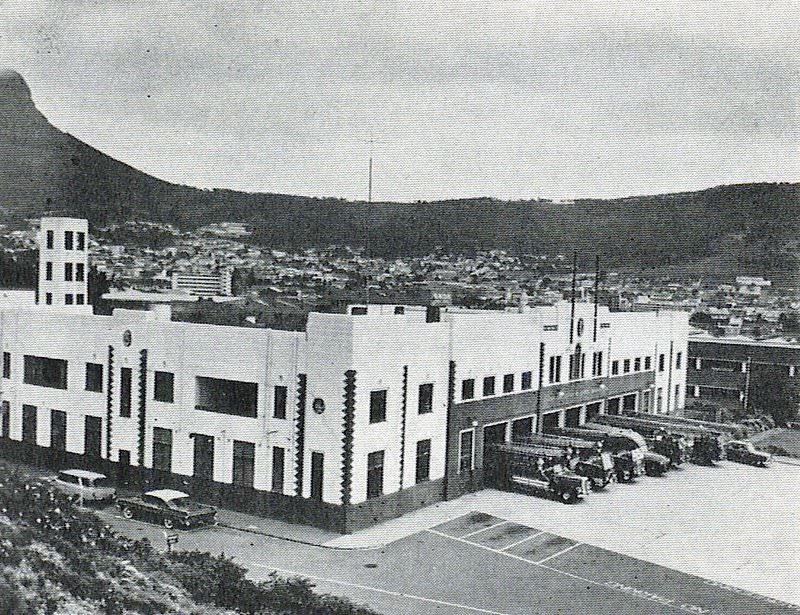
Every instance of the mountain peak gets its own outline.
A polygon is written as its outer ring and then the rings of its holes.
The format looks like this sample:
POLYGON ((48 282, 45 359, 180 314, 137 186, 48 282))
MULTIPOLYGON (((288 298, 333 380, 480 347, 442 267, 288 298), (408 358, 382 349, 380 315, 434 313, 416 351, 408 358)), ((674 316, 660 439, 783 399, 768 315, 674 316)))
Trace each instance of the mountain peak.
POLYGON ((15 71, 9 68, 0 68, 0 100, 14 100, 18 102, 26 101, 24 102, 32 101, 31 95, 31 91, 22 75, 15 71))

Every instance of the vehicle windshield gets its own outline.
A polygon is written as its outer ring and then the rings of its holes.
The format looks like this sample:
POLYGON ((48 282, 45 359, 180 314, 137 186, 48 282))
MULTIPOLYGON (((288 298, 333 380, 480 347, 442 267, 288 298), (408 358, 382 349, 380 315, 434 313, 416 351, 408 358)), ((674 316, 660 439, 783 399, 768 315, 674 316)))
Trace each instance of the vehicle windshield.
POLYGON ((189 496, 181 496, 170 500, 169 503, 172 506, 178 508, 186 508, 190 506, 190 500, 189 496))
POLYGON ((111 486, 111 485, 108 478, 104 477, 99 477, 101 478, 94 479, 92 482, 93 486, 98 487, 106 487, 111 486))

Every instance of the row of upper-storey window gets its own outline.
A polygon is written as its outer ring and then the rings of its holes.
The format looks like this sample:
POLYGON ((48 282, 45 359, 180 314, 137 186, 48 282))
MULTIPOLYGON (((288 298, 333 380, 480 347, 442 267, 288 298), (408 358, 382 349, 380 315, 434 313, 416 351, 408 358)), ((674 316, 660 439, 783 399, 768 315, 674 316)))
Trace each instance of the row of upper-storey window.
MULTIPOLYGON (((66 293, 64 296, 64 301, 65 305, 84 305, 86 302, 85 294, 81 293, 74 294, 72 293, 66 293)), ((45 305, 53 305, 53 293, 47 292, 45 295, 45 305)))
MULTIPOLYGON (((370 423, 378 423, 386 421, 387 411, 387 398, 388 392, 385 388, 381 390, 375 390, 370 392, 370 410, 369 419, 370 423)), ((421 415, 433 413, 434 383, 423 383, 418 386, 417 413, 421 415)))
MULTIPOLYGON (((64 231, 63 245, 65 250, 75 250, 82 251, 86 249, 86 233, 78 231, 64 231)), ((46 230, 46 249, 54 249, 55 241, 55 232, 52 230, 46 230)))
MULTIPOLYGON (((86 275, 84 263, 78 263, 66 262, 64 265, 64 271, 63 280, 70 282, 72 281, 81 282, 85 281, 86 275)), ((46 281, 52 281, 54 276, 53 266, 53 262, 47 261, 45 264, 45 277, 46 281)))
MULTIPOLYGON (((748 361, 738 361, 718 359, 712 359, 690 358, 693 363, 694 370, 705 370, 723 372, 735 372, 746 373, 748 370, 748 361)), ((766 365, 782 371, 785 369, 790 377, 794 377, 798 371, 798 366, 790 364, 771 363, 766 365)), ((758 366, 764 366, 765 363, 758 362, 758 366)))
MULTIPOLYGON (((509 373, 502 376, 502 389, 498 390, 497 383, 498 377, 494 376, 487 376, 482 379, 482 397, 489 397, 501 394, 505 394, 529 390, 533 387, 532 376, 532 371, 524 371, 519 376, 519 389, 517 389, 517 373, 509 373)), ((462 401, 471 400, 476 398, 476 380, 475 378, 461 380, 461 397, 462 401)))

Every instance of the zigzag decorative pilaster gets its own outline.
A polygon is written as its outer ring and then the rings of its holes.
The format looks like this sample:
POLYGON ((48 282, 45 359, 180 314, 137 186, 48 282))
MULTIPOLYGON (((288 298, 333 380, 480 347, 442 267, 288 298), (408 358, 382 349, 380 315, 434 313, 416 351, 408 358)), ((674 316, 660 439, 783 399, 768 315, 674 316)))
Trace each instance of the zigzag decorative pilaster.
POLYGON ((305 422, 307 398, 307 374, 298 374, 297 379, 297 410, 295 418, 295 434, 296 450, 295 473, 295 492, 298 497, 302 497, 303 493, 304 459, 305 429, 305 422))
POLYGON ((140 353, 139 378, 139 404, 138 427, 139 431, 138 436, 138 463, 140 467, 144 467, 145 447, 146 419, 147 385, 147 350, 142 349, 140 353))
POLYGON ((355 401, 356 381, 356 370, 349 370, 345 372, 344 387, 344 396, 342 454, 342 504, 345 506, 349 505, 351 500, 352 478, 353 442, 354 428, 355 401))
POLYGON ((399 462, 399 489, 402 490, 404 485, 404 471, 405 459, 406 437, 406 424, 407 408, 408 386, 408 366, 403 366, 402 396, 401 419, 400 457, 399 462))
POLYGON ((113 407, 113 394, 114 372, 114 347, 109 344, 108 349, 107 374, 107 397, 106 420, 106 459, 111 459, 112 429, 113 407))

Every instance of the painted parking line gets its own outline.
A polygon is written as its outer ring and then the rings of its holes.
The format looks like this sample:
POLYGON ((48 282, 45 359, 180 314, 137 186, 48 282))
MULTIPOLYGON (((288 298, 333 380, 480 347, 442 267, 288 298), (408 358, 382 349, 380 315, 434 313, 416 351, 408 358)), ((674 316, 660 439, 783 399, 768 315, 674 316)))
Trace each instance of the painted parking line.
POLYGON ((517 546, 531 539, 544 533, 544 531, 537 531, 537 532, 524 538, 504 547, 499 550, 501 551, 505 551, 517 546))
POLYGON ((668 599, 646 592, 638 591, 634 588, 620 587, 597 581, 572 573, 566 572, 538 562, 530 560, 506 551, 497 550, 480 544, 442 533, 429 528, 426 532, 469 545, 520 561, 532 566, 536 566, 561 575, 611 591, 617 592, 649 602, 659 604, 678 612, 703 613, 690 605, 677 604, 668 599))
MULTIPOLYGON (((295 571, 257 564, 250 564, 251 567, 255 567, 290 575, 302 577, 318 581, 336 584, 359 589, 371 591, 392 596, 429 603, 441 606, 453 607, 469 611, 490 615, 513 615, 513 614, 497 611, 456 603, 400 592, 393 591, 375 587, 308 574, 303 572, 295 571)), ((444 534, 439 535, 454 538, 444 534)))
POLYGON ((486 513, 473 511, 434 526, 436 530, 449 535, 460 536, 479 528, 485 528, 504 520, 500 518, 486 513))
POLYGON ((478 534, 509 523, 511 522, 507 520, 504 520, 499 522, 476 530, 468 533, 459 537, 466 539, 466 538, 474 536, 478 534))
POLYGON ((537 564, 541 564, 554 558, 566 553, 575 548, 583 544, 578 542, 563 549, 536 562, 537 564))

